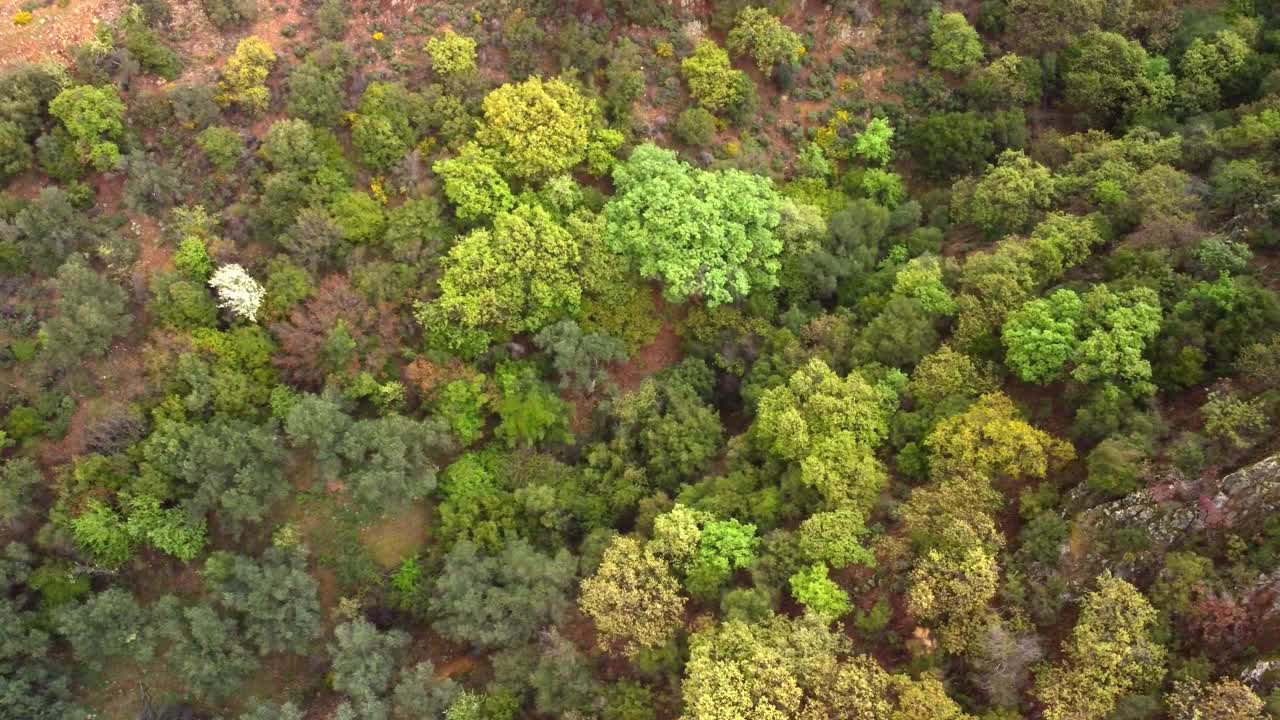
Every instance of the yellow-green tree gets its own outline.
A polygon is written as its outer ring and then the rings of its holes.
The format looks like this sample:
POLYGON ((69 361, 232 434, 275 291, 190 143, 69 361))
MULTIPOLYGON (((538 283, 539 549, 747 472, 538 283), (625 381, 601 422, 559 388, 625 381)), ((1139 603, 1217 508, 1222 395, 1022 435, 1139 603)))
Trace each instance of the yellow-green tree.
POLYGON ((247 112, 255 114, 265 111, 270 102, 270 93, 265 82, 277 58, 269 46, 259 38, 251 36, 241 40, 223 68, 222 79, 219 83, 218 102, 223 105, 239 105, 247 112))
POLYGON ((1158 683, 1164 675, 1165 649, 1151 637, 1158 613, 1138 590, 1124 580, 1107 575, 1098 578, 1098 589, 1084 597, 1079 618, 1070 638, 1064 645, 1064 660, 1042 672, 1037 679, 1035 694, 1043 705, 1045 720, 1091 720, 1109 716, 1120 696, 1158 683))
POLYGON ((490 92, 483 101, 484 122, 477 132, 476 139, 483 145, 494 150, 508 173, 522 179, 546 178, 566 172, 585 160, 593 128, 600 123, 600 112, 595 101, 581 95, 574 87, 559 79, 545 81, 535 75, 521 83, 504 85, 490 92))
POLYGON ((643 649, 661 647, 671 639, 682 624, 685 599, 679 594, 679 585, 668 563, 633 537, 623 536, 614 539, 604 552, 602 560, 594 575, 582 582, 578 606, 595 624, 601 649, 607 651, 620 650, 630 657, 643 649))

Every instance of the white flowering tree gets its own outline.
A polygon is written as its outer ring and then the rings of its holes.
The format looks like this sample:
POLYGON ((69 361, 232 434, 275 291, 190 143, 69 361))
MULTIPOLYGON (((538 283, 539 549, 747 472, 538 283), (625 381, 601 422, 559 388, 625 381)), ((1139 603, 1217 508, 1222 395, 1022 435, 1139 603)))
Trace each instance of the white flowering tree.
POLYGON ((265 289, 238 264, 228 264, 220 267, 215 271, 209 281, 209 285, 215 289, 219 298, 219 306, 229 310, 236 316, 251 321, 256 321, 256 316, 265 296, 265 289))

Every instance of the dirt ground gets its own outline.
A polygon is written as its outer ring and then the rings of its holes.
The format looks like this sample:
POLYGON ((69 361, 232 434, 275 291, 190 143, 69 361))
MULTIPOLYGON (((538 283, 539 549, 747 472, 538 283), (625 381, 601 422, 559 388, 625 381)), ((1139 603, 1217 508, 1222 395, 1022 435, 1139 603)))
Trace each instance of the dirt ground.
POLYGON ((24 0, 0 0, 0 67, 23 62, 39 63, 51 59, 69 62, 71 50, 93 36, 94 30, 99 24, 112 21, 125 6, 124 0, 71 0, 64 8, 55 3, 33 11, 34 19, 29 25, 19 27, 12 20, 23 8, 24 0))

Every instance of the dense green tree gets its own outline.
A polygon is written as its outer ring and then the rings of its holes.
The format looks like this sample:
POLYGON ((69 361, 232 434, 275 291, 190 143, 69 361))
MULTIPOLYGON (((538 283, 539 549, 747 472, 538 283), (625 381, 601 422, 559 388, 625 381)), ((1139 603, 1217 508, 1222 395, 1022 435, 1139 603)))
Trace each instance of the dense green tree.
POLYGON ((166 618, 161 625, 161 635, 171 643, 165 655, 168 665, 194 697, 211 702, 224 701, 260 666, 251 650, 242 640, 235 621, 219 615, 210 605, 204 604, 181 608, 174 596, 167 596, 160 601, 156 612, 166 618))
POLYGON ((80 85, 65 89, 49 103, 49 112, 61 121, 75 144, 77 154, 83 163, 101 171, 115 170, 121 165, 122 155, 116 141, 120 140, 124 130, 122 122, 125 106, 115 88, 111 86, 99 87, 80 85))
POLYGON ((1099 284, 1083 296, 1082 340, 1075 354, 1075 366, 1071 376, 1082 382, 1095 382, 1101 380, 1119 380, 1129 384, 1141 394, 1149 387, 1152 370, 1149 362, 1143 356, 1144 349, 1159 331, 1162 317, 1161 307, 1156 293, 1148 288, 1137 288, 1117 292, 1099 284))
POLYGON ((605 241, 614 252, 632 258, 641 276, 662 279, 664 295, 674 303, 696 295, 712 307, 744 296, 753 289, 768 289, 776 284, 782 241, 774 234, 781 220, 779 211, 781 200, 768 179, 734 170, 711 172, 695 169, 677 159, 676 154, 647 143, 637 148, 628 160, 615 168, 613 176, 617 191, 606 207, 605 241))
POLYGON ((228 173, 234 170, 239 163, 244 153, 245 143, 239 132, 232 128, 221 126, 211 126, 202 131, 196 138, 197 144, 212 167, 219 172, 228 173))
POLYGON ((291 72, 285 83, 285 103, 289 115, 302 119, 317 127, 331 127, 336 124, 343 107, 342 83, 344 75, 340 68, 324 68, 313 62, 304 62, 291 72))
POLYGON ((1048 169, 1018 151, 1006 150, 999 157, 995 166, 989 166, 983 177, 975 182, 967 180, 958 182, 953 189, 952 211, 957 219, 975 224, 990 237, 1023 230, 1037 220, 1040 214, 1051 206, 1055 196, 1053 179, 1048 169))
POLYGON ((492 154, 469 142, 456 157, 436 162, 431 168, 443 180, 445 197, 453 204, 458 219, 465 223, 471 223, 494 217, 499 213, 510 210, 516 202, 510 188, 497 169, 498 162, 492 154))
POLYGON ((790 592, 797 602, 804 606, 807 612, 825 620, 835 620, 847 614, 851 608, 848 594, 836 583, 829 578, 827 565, 821 563, 817 563, 793 574, 789 581, 790 592))
POLYGON ((73 255, 60 267, 52 284, 58 295, 56 315, 44 324, 44 356, 53 368, 66 369, 80 362, 85 358, 105 355, 113 341, 129 332, 131 319, 127 311, 125 292, 116 283, 94 271, 83 256, 73 255))
POLYGON ((422 114, 422 98, 410 92, 400 83, 375 82, 369 85, 362 95, 352 127, 352 142, 360 152, 362 162, 375 171, 384 172, 401 160, 415 142, 418 136, 415 120, 422 114))
POLYGON ((874 118, 868 123, 866 128, 856 136, 854 147, 855 154, 873 164, 884 165, 891 161, 893 154, 891 143, 895 133, 893 126, 885 118, 874 118))
MULTIPOLYGON (((347 697, 354 714, 350 717, 383 717, 386 713, 387 697, 391 690, 398 658, 410 640, 408 634, 398 630, 381 631, 361 616, 337 626, 334 630, 334 640, 327 646, 331 658, 332 687, 347 697)), ((340 708, 339 717, 344 713, 340 708)))
POLYGON ((870 532, 865 526, 865 519, 859 511, 847 507, 836 510, 815 513, 801 523, 798 534, 800 550, 812 561, 824 563, 838 569, 857 564, 871 567, 875 565, 875 556, 862 542, 870 532))
POLYGON ((872 505, 885 483, 884 473, 871 451, 888 435, 888 417, 897 404, 897 391, 892 387, 867 383, 856 371, 842 379, 820 360, 814 359, 790 377, 787 384, 767 391, 761 397, 752 431, 765 449, 785 460, 799 463, 802 482, 815 488, 833 509, 848 506, 865 510, 872 505))
POLYGON ((1059 377, 1069 359, 1073 357, 1078 345, 1077 326, 1081 319, 1083 305, 1078 295, 1070 290, 1058 290, 1051 295, 1029 301, 1008 316, 1002 330, 1002 338, 1007 351, 1006 362, 1022 380, 1029 382, 1046 383, 1059 377))
POLYGON ((1151 67, 1146 51, 1139 42, 1111 32, 1091 32, 1083 35, 1069 56, 1063 77, 1065 95, 1068 102, 1082 110, 1098 123, 1107 124, 1138 114, 1159 112, 1170 103, 1173 92, 1173 77, 1166 74, 1157 74, 1151 67))
POLYGON ((931 41, 930 64, 934 68, 957 74, 963 74, 977 67, 983 59, 983 47, 977 32, 968 22, 964 15, 958 11, 935 15, 931 20, 930 43, 931 41))
POLYGON ((553 556, 543 554, 532 548, 525 540, 517 538, 506 542, 501 552, 492 556, 483 554, 475 544, 465 540, 455 544, 446 557, 442 572, 436 579, 431 603, 434 627, 446 637, 490 649, 518 647, 531 641, 540 630, 559 623, 570 604, 568 592, 576 574, 576 561, 563 549, 553 556))
POLYGON ((1246 40, 1232 30, 1220 30, 1210 39, 1200 37, 1193 40, 1183 54, 1178 66, 1179 74, 1176 91, 1178 107, 1188 114, 1214 110, 1220 107, 1224 87, 1231 85, 1246 68, 1253 51, 1246 40))
POLYGON ((320 634, 320 610, 316 581, 307 573, 305 556, 302 551, 270 548, 258 560, 222 551, 215 553, 205 560, 202 576, 216 603, 239 617, 243 636, 263 655, 278 652, 297 652, 320 634))
POLYGON ((932 114, 913 123, 907 133, 907 143, 915 160, 932 176, 940 179, 980 171, 995 152, 995 146, 990 138, 991 124, 975 112, 945 112, 932 114))

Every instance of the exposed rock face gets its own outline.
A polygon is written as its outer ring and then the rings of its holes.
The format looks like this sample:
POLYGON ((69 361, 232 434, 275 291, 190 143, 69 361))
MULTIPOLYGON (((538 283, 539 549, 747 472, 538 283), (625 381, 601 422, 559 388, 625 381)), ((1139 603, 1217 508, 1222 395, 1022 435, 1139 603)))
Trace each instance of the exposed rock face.
POLYGON ((1251 531, 1257 531, 1268 518, 1280 510, 1280 453, 1224 476, 1218 483, 1218 491, 1206 505, 1209 524, 1251 531))
POLYGON ((1266 519, 1280 510, 1280 453, 1198 487, 1176 476, 1169 477, 1165 483, 1138 491, 1118 500, 1095 507, 1082 514, 1081 520, 1095 529, 1137 527, 1145 531, 1155 546, 1175 546, 1193 533, 1221 528, 1247 533, 1258 530, 1266 519))

